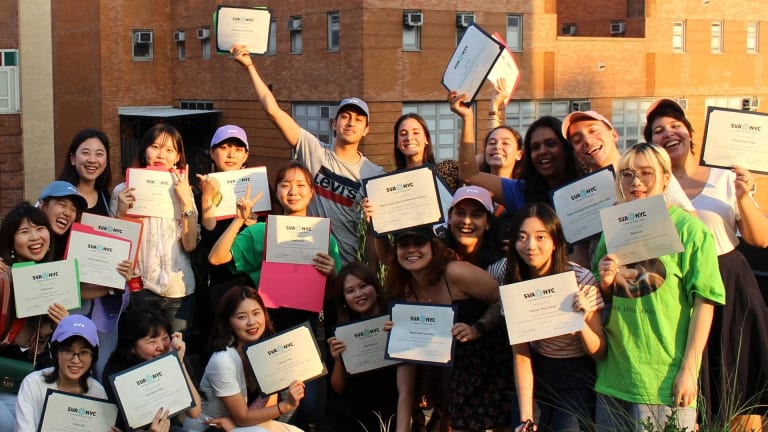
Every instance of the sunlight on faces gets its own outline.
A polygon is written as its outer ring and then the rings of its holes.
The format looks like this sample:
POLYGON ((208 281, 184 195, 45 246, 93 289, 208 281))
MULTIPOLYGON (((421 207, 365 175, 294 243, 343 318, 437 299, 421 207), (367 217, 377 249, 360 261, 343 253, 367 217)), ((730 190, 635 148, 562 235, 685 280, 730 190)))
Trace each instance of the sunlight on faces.
POLYGON ((459 252, 471 253, 475 251, 484 234, 490 227, 487 210, 478 202, 473 199, 464 199, 455 204, 449 211, 449 226, 452 234, 458 243, 464 250, 459 252))
POLYGON ((542 276, 548 273, 551 266, 552 259, 552 255, 555 249, 554 242, 545 225, 538 217, 529 217, 523 221, 519 231, 515 240, 515 248, 517 253, 530 269, 532 275, 542 276))
POLYGON ((692 149, 691 137, 690 132, 684 123, 672 117, 663 116, 665 117, 658 117, 653 121, 652 128, 652 142, 667 151, 673 163, 677 163, 684 162, 690 153, 692 149))
POLYGON ((301 215, 306 213, 306 210, 309 205, 314 193, 311 181, 302 170, 295 168, 286 170, 284 177, 278 180, 276 190, 277 198, 284 210, 284 214, 289 215, 301 215))
POLYGON ((542 127, 536 129, 531 135, 530 148, 530 156, 536 170, 545 178, 556 177, 562 175, 566 169, 566 157, 564 145, 553 130, 548 127, 542 127))
POLYGON ((51 234, 45 226, 32 224, 28 219, 24 219, 14 235, 14 242, 13 247, 17 261, 30 261, 39 262, 45 257, 50 247, 50 238, 51 234))
POLYGON ((507 129, 502 127, 495 130, 489 137, 485 146, 485 161, 490 167, 497 168, 513 167, 517 161, 522 157, 522 151, 520 145, 513 133, 507 129))
POLYGON ((153 359, 170 351, 171 347, 171 341, 170 336, 164 328, 154 329, 145 337, 137 341, 131 351, 138 357, 145 361, 153 359))
POLYGON ((103 143, 97 137, 91 137, 82 142, 77 148, 74 154, 70 154, 70 162, 74 167, 80 179, 91 181, 95 181, 104 171, 108 163, 107 156, 107 151, 103 143))
POLYGON ((398 263, 407 271, 413 271, 422 269, 427 267, 432 258, 432 249, 430 241, 421 237, 413 235, 409 235, 401 238, 396 241, 396 250, 398 263))
POLYGON ((378 313, 377 294, 374 286, 358 278, 357 276, 351 274, 347 275, 343 283, 343 291, 344 299, 349 309, 361 315, 370 315, 378 313))
POLYGON ((618 178, 619 186, 625 201, 631 201, 657 195, 662 194, 670 179, 670 175, 664 171, 661 165, 655 157, 648 157, 646 153, 637 152, 629 163, 624 167, 619 170, 618 178))
POLYGON ((180 154, 176 142, 166 133, 160 133, 152 144, 147 147, 145 151, 145 158, 147 162, 147 166, 161 166, 170 169, 176 165, 180 159, 180 154))
POLYGON ((362 111, 358 112, 352 110, 344 107, 344 111, 338 113, 333 123, 333 127, 338 141, 343 144, 357 144, 368 134, 369 130, 367 116, 362 113, 362 111))
POLYGON ((248 153, 244 145, 237 140, 227 140, 217 145, 212 149, 210 154, 217 171, 229 171, 241 169, 245 163, 248 157, 248 153))
POLYGON ((407 118, 400 123, 398 131, 398 149, 407 159, 411 158, 415 159, 419 162, 424 162, 424 156, 425 150, 428 144, 425 132, 422 126, 416 119, 411 118, 407 118))
POLYGON ((599 120, 586 119, 577 121, 571 124, 568 129, 569 141, 574 148, 574 152, 578 158, 592 170, 597 170, 611 165, 619 158, 619 154, 617 145, 618 137, 617 133, 603 122, 599 120))
POLYGON ((52 197, 47 199, 41 204, 40 208, 46 215, 53 231, 58 235, 63 235, 71 228, 72 224, 76 221, 78 210, 73 200, 66 197, 52 197))
POLYGON ((229 323, 235 338, 239 343, 244 344, 250 343, 259 340, 265 331, 266 323, 266 319, 265 312, 255 299, 247 298, 242 301, 229 319, 229 323))

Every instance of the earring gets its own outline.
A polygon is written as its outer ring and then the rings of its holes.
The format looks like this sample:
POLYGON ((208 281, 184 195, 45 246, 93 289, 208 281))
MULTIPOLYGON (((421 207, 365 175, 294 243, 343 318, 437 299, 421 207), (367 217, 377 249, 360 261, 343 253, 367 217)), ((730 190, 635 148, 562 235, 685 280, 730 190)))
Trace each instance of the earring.
POLYGON ((10 254, 10 258, 11 260, 15 260, 15 250, 11 249, 10 254))

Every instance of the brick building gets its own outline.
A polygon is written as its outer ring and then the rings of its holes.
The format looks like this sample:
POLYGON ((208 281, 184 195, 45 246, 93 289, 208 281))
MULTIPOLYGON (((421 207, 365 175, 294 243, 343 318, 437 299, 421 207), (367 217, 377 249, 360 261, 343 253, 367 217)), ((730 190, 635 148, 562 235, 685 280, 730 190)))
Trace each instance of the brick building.
MULTIPOLYGON (((381 0, 229 0, 228 5, 266 5, 272 12, 272 37, 269 53, 255 58, 255 63, 281 105, 309 130, 328 140, 335 106, 342 97, 354 95, 364 98, 371 107, 371 130, 361 150, 384 167, 392 167, 392 123, 402 112, 415 111, 428 119, 438 158, 454 158, 460 125, 447 106, 440 76, 465 26, 473 21, 488 31, 505 35, 523 74, 513 100, 506 109, 506 122, 522 132, 540 115, 563 117, 574 108, 599 110, 614 122, 624 145, 641 140, 645 109, 656 96, 674 97, 687 104, 689 116, 700 140, 707 105, 741 108, 743 101, 758 111, 768 107, 768 57, 762 53, 768 37, 768 3, 758 0, 683 0, 669 3, 658 0, 544 0, 464 1, 414 0, 395 2, 381 0)), ((217 54, 211 16, 220 0, 111 0, 0 0, 0 50, 16 52, 16 93, 23 96, 18 106, 3 106, 2 71, 0 77, 0 211, 4 212, 21 197, 31 198, 61 167, 70 138, 82 127, 100 127, 111 137, 111 162, 117 167, 129 164, 137 137, 155 121, 169 121, 182 130, 188 155, 199 170, 209 138, 218 124, 235 123, 245 127, 251 140, 251 166, 264 163, 273 171, 291 152, 255 102, 246 73, 227 56, 217 54), (39 30, 40 22, 50 22, 50 29, 39 30), (24 19, 32 13, 38 15, 36 23, 24 19)), ((478 97, 478 134, 483 137, 490 89, 487 85, 478 97)), ((761 178, 758 199, 768 206, 768 181, 761 178)), ((121 180, 120 169, 115 169, 114 183, 121 180)))

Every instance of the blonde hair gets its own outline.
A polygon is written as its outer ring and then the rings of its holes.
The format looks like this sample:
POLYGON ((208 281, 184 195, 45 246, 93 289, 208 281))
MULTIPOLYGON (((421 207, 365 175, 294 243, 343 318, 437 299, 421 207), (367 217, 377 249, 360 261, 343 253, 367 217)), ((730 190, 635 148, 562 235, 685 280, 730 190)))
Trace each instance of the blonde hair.
MULTIPOLYGON (((616 198, 621 197, 621 201, 625 201, 621 183, 621 172, 626 169, 635 170, 634 162, 638 154, 643 154, 650 161, 656 161, 657 165, 661 168, 661 172, 656 172, 656 180, 659 181, 659 175, 666 175, 668 179, 672 177, 671 161, 667 152, 656 144, 642 142, 634 145, 625 151, 618 163, 616 177, 615 186, 616 198)), ((668 184, 662 184, 662 193, 668 184)))

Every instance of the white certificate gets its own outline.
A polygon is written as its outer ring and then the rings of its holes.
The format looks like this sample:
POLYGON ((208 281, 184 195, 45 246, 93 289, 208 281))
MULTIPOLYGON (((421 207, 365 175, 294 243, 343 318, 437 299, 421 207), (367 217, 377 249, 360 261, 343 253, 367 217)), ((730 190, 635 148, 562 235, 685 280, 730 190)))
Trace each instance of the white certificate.
POLYGON ((708 107, 701 154, 700 165, 730 169, 734 164, 755 172, 768 174, 768 152, 765 147, 768 142, 768 114, 756 112, 716 107, 708 107))
POLYGON ((218 204, 214 203, 214 214, 217 220, 230 218, 236 215, 237 207, 236 209, 237 200, 245 196, 246 188, 250 183, 251 189, 250 199, 254 197, 260 192, 264 193, 260 200, 253 205, 252 213, 266 212, 271 210, 271 201, 266 167, 256 167, 245 169, 212 173, 207 176, 218 180, 220 187, 219 192, 221 195, 221 199, 218 204))
POLYGON ((684 250, 677 231, 672 221, 662 194, 647 198, 633 201, 602 209, 600 214, 608 253, 617 255, 621 265, 628 264, 662 256, 681 252, 684 250))
POLYGON ((394 365, 401 362, 385 359, 385 354, 388 335, 383 327, 385 322, 390 320, 389 314, 338 326, 335 332, 336 338, 344 342, 347 347, 341 354, 346 371, 351 374, 355 374, 394 365))
POLYGON ((504 45, 495 39, 474 23, 465 31, 464 35, 458 44, 445 70, 442 80, 443 86, 449 90, 468 94, 471 98, 469 102, 473 100, 479 91, 485 79, 504 50, 504 45))
POLYGON ((139 248, 143 227, 143 223, 139 221, 134 221, 109 217, 90 213, 82 213, 81 219, 81 223, 91 227, 96 231, 124 238, 130 242, 132 246, 129 260, 134 263, 139 248))
POLYGON ((217 51, 229 54, 230 49, 236 44, 245 45, 254 54, 264 54, 268 48, 271 14, 266 8, 259 8, 224 6, 219 6, 216 15, 216 29, 217 51))
POLYGON ((38 432, 74 432, 91 431, 96 432, 109 431, 111 426, 115 425, 118 413, 118 409, 116 405, 105 400, 48 389, 45 400, 41 417, 38 428, 38 432))
POLYGON ((72 226, 65 256, 69 259, 74 259, 78 261, 80 281, 117 289, 124 289, 126 282, 124 276, 117 271, 117 267, 120 262, 130 258, 131 244, 128 240, 112 235, 99 232, 88 226, 75 222, 72 226))
POLYGON ((552 198, 555 210, 561 221, 565 237, 569 244, 603 231, 599 216, 601 209, 612 206, 616 202, 615 191, 615 182, 612 169, 608 167, 581 178, 554 191, 552 198))
POLYGON ((494 86, 498 79, 502 77, 506 79, 506 85, 509 92, 505 102, 508 103, 511 99, 514 92, 520 80, 520 71, 512 53, 500 33, 494 32, 493 38, 501 42, 505 47, 498 59, 489 73, 487 78, 494 86))
POLYGON ((12 275, 16 314, 18 318, 47 314, 48 307, 54 303, 59 303, 67 309, 73 309, 81 307, 80 289, 77 260, 63 260, 36 264, 26 263, 19 263, 12 265, 12 275))
MULTIPOLYGON (((136 188, 133 192, 135 199, 132 206, 127 212, 127 216, 145 217, 180 218, 182 209, 173 190, 174 182, 173 175, 168 169, 148 168, 128 168, 126 172, 126 186, 136 188)), ((180 174, 184 170, 177 170, 180 174)))
POLYGON ((391 310, 393 326, 389 333, 389 338, 387 344, 386 358, 406 361, 412 363, 421 363, 450 366, 453 360, 454 339, 452 334, 452 330, 455 320, 455 309, 449 305, 435 305, 404 303, 393 303, 391 310))
POLYGON ((194 406, 194 401, 181 365, 175 352, 171 352, 109 377, 110 382, 113 387, 121 411, 130 427, 136 429, 150 424, 158 410, 162 407, 169 410, 169 418, 194 406))
POLYGON ((557 274, 501 286, 500 292, 509 339, 511 345, 539 340, 579 331, 584 327, 584 312, 572 310, 573 297, 579 290, 574 271, 557 274))
POLYGON ((252 367, 261 391, 270 394, 286 388, 295 380, 308 381, 328 373, 322 361, 315 338, 309 323, 304 323, 245 347, 246 355, 252 367))
POLYGON ((379 235, 424 225, 432 225, 444 221, 436 180, 431 167, 424 166, 419 168, 402 170, 389 174, 363 179, 368 199, 374 206, 374 215, 372 221, 374 234, 379 235))
POLYGON ((265 261, 272 262, 313 265, 313 259, 318 252, 328 253, 330 238, 330 219, 326 218, 273 215, 269 215, 266 224, 267 233, 265 261))

